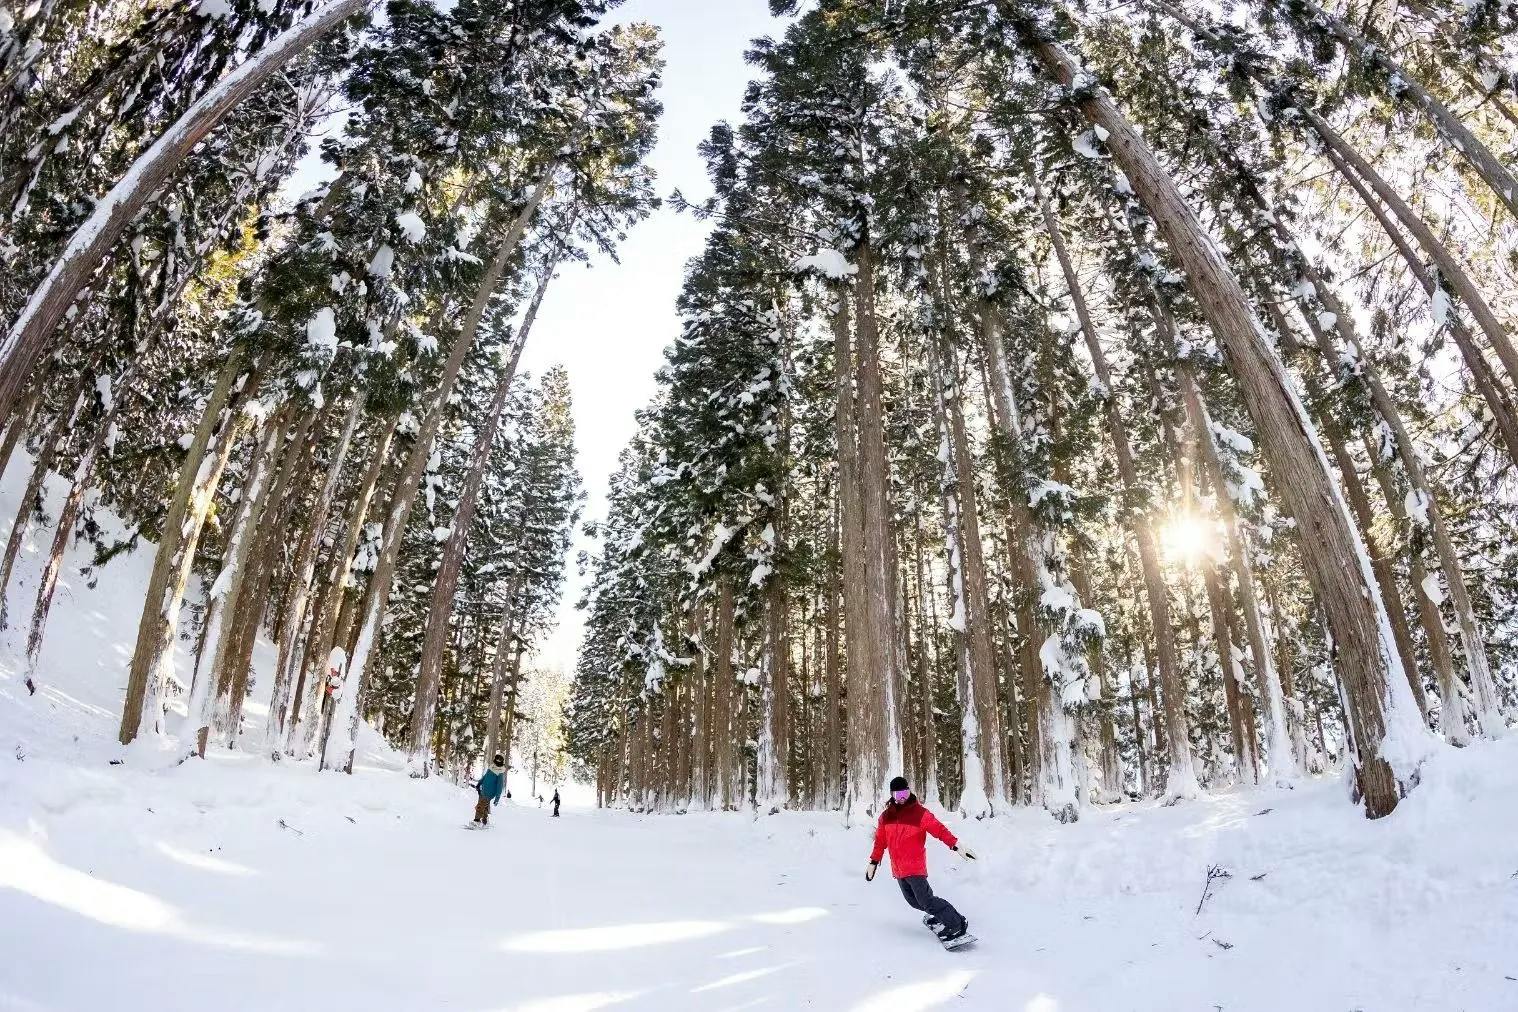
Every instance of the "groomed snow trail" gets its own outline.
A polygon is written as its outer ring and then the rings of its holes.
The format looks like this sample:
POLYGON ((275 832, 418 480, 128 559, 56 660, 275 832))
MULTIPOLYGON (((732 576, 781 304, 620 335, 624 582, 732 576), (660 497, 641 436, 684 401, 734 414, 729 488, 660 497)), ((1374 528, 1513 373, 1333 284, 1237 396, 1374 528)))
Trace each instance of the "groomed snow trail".
POLYGON ((466 790, 366 765, 352 778, 223 753, 162 772, 7 757, 0 793, 0 1007, 19 1009, 741 1009, 1239 1009, 1507 1009, 1518 1003, 1518 860, 1510 847, 1518 750, 1504 743, 1441 765, 1403 823, 1368 828, 1330 785, 1289 795, 1265 790, 1169 808, 1102 812, 1075 827, 1060 827, 1032 813, 958 830, 985 852, 984 864, 967 866, 940 850, 931 854, 936 887, 966 912, 982 942, 970 951, 943 953, 885 877, 862 881, 870 834, 819 814, 753 819, 738 815, 641 816, 568 807, 558 821, 534 805, 502 805, 487 832, 465 831, 472 799, 466 790), (1229 869, 1199 917, 1194 912, 1210 864, 1229 869), (1435 796, 1457 798, 1472 833, 1444 823, 1456 806, 1417 804, 1435 796))
MULTIPOLYGON (((468 787, 405 777, 401 758, 367 730, 354 777, 222 750, 178 766, 146 746, 124 752, 112 741, 148 549, 104 568, 92 589, 69 558, 34 698, 20 685, 22 624, 0 640, 0 1010, 479 1010, 959 1009, 1029 1011, 1513 1010, 1518 997, 1518 738, 1438 753, 1412 796, 1389 819, 1366 823, 1338 779, 1218 795, 1166 809, 1150 803, 1090 810, 1072 827, 1025 808, 983 823, 945 819, 984 859, 969 865, 930 842, 934 887, 966 912, 981 943, 958 953, 944 953, 886 875, 863 881, 871 828, 844 829, 837 814, 646 816, 576 807, 572 793, 559 820, 534 803, 500 806, 487 833, 464 830, 474 802, 468 787), (1197 913, 1209 867, 1228 871, 1197 913)), ((246 741, 258 742, 272 656, 263 643, 246 741)), ((36 547, 30 545, 11 592, 13 608, 35 593, 36 547)), ((15 467, 0 489, 0 511, 18 493, 15 467)))

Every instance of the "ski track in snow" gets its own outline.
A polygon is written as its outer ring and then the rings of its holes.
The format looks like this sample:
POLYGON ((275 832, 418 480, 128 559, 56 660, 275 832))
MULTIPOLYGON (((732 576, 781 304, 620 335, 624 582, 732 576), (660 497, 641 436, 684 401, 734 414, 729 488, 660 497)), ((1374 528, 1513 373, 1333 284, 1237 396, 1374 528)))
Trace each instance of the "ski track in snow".
MULTIPOLYGON (((1068 828, 1025 808, 983 823, 944 818, 983 858, 971 865, 930 843, 934 887, 967 914, 980 943, 956 954, 941 951, 885 874, 864 883, 870 828, 844 828, 837 814, 647 816, 592 810, 571 790, 561 820, 528 799, 496 808, 488 832, 465 832, 473 791, 444 781, 408 779, 400 757, 367 730, 353 778, 224 750, 179 766, 138 748, 118 767, 114 733, 149 554, 142 550, 105 568, 93 591, 78 574, 79 552, 66 563, 34 698, 20 684, 22 638, 48 531, 31 535, 9 598, 15 619, 0 648, 0 1010, 440 1009, 560 1012, 597 1009, 1070 1010, 1504 1010, 1518 1007, 1518 739, 1438 753, 1419 787, 1391 818, 1369 824, 1348 801, 1341 779, 1218 794, 1167 809, 1148 803, 1091 810, 1068 828), (1196 914, 1209 866, 1230 871, 1196 914)), ((261 643, 246 740, 257 742, 273 649, 261 643)), ((20 454, 0 487, 1 537, 26 474, 20 454)))

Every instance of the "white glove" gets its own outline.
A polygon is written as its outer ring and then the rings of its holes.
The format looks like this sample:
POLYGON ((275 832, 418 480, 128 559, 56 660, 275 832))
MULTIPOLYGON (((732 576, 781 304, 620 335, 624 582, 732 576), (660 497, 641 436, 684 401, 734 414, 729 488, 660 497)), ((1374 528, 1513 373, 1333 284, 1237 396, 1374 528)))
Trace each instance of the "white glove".
POLYGON ((868 865, 865 875, 866 881, 872 881, 878 868, 878 864, 872 861, 868 865))
POLYGON ((967 860, 978 860, 977 856, 968 846, 956 846, 954 850, 967 860))

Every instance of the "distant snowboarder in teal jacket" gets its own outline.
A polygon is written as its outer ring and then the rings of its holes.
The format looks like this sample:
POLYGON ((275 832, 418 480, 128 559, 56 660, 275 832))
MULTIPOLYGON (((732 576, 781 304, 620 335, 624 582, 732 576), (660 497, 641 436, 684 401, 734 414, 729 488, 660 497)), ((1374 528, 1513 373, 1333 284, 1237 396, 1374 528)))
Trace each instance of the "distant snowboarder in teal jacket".
POLYGON ((493 804, 498 804, 503 793, 505 781, 506 763, 504 756, 497 753, 493 758, 491 768, 482 776, 477 785, 478 795, 473 822, 481 827, 488 826, 489 810, 493 804))

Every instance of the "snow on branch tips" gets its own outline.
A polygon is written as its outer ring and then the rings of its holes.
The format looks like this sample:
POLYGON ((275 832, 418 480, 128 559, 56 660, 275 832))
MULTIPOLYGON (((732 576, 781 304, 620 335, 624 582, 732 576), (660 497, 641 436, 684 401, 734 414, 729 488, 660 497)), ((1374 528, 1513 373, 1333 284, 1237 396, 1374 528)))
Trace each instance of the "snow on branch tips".
POLYGON ((823 247, 815 254, 797 259, 792 265, 792 269, 798 273, 813 271, 833 281, 839 281, 858 274, 858 266, 849 262, 839 250, 823 247))

